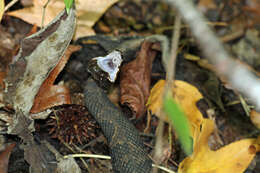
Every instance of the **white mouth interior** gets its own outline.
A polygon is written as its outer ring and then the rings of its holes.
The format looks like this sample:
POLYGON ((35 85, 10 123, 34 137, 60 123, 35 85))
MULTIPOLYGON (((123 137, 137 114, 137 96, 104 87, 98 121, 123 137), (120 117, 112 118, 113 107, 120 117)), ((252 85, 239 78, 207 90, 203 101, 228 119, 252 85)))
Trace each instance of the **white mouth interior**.
POLYGON ((108 79, 112 82, 115 82, 119 68, 122 62, 122 60, 121 55, 119 51, 114 51, 104 57, 100 57, 94 58, 97 60, 97 64, 101 69, 109 74, 109 75, 108 79))

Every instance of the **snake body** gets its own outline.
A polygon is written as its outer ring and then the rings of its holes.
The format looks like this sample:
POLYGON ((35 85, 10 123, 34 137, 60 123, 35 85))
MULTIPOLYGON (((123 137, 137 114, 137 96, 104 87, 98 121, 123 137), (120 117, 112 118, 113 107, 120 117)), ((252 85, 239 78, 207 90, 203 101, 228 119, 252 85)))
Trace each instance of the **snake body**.
MULTIPOLYGON (((149 173, 152 169, 152 162, 148 155, 144 149, 144 145, 139 135, 139 133, 126 117, 121 110, 114 105, 108 98, 105 91, 90 77, 84 85, 85 105, 99 124, 108 142, 112 161, 113 171, 116 173, 149 173)), ((104 53, 108 53, 114 50, 120 51, 123 58, 123 62, 128 62, 134 59, 137 51, 140 47, 141 43, 146 39, 152 42, 161 42, 164 48, 168 47, 168 43, 166 38, 162 36, 154 36, 147 38, 142 37, 130 38, 125 37, 117 39, 109 37, 96 35, 96 36, 82 38, 76 42, 83 47, 82 53, 78 53, 75 57, 83 61, 83 67, 88 67, 88 64, 93 57, 95 53, 99 56, 104 53), (84 44, 90 40, 97 42, 101 51, 90 51, 88 44, 84 44), (83 51, 85 50, 88 55, 83 51)), ((99 85, 101 81, 97 81, 99 85)), ((89 71, 89 68, 84 70, 89 71)), ((169 50, 163 50, 166 52, 169 50)))
POLYGON ((116 173, 146 173, 151 172, 152 162, 145 151, 144 146, 138 132, 135 128, 123 114, 108 98, 103 90, 99 88, 93 79, 89 79, 86 84, 84 92, 85 98, 85 104, 89 111, 97 121, 101 127, 106 138, 107 138, 110 150, 112 161, 113 171, 116 173))
MULTIPOLYGON (((112 103, 108 98, 105 90, 99 86, 100 81, 94 81, 90 76, 84 84, 84 89, 85 105, 88 110, 99 124, 107 140, 109 145, 112 162, 113 171, 116 173, 147 173, 151 172, 152 168, 152 162, 145 150, 144 144, 139 135, 139 133, 134 126, 126 117, 121 110, 112 103)), ((143 40, 144 39, 136 39, 132 41, 127 39, 119 40, 118 39, 111 41, 111 39, 107 37, 99 36, 95 36, 91 37, 83 38, 77 42, 90 53, 88 48, 85 48, 89 45, 84 44, 88 39, 97 41, 100 46, 107 53, 111 52, 113 49, 117 48, 122 54, 124 62, 131 61, 135 55, 136 51, 140 46, 143 40), (126 44, 122 44, 123 41, 126 44), (130 44, 132 46, 127 46, 130 44)), ((82 57, 80 61, 84 60, 83 61, 84 67, 89 67, 88 65, 89 61, 93 58, 93 51, 91 57, 86 57, 86 54, 82 53, 85 55, 79 54, 78 53, 77 58, 82 57)), ((97 54, 101 54, 98 51, 97 54)))

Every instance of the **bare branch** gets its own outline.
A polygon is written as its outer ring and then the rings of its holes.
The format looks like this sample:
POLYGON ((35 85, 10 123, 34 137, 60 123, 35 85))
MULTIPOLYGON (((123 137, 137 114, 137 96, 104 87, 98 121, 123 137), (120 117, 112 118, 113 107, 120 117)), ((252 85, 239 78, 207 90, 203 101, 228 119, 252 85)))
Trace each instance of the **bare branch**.
MULTIPOLYGON (((164 93, 164 98, 169 92, 171 95, 171 87, 173 83, 175 72, 175 68, 177 53, 179 40, 180 36, 181 24, 181 19, 179 14, 177 14, 175 18, 174 27, 172 38, 171 52, 169 57, 169 52, 164 51, 164 55, 167 54, 167 56, 164 56, 164 62, 166 62, 168 63, 165 63, 166 75, 166 83, 164 93)), ((162 145, 163 145, 162 141, 163 135, 164 123, 162 119, 159 120, 159 125, 158 125, 156 138, 155 151, 154 157, 156 161, 162 156, 162 145)), ((158 171, 156 166, 155 169, 152 171, 155 173, 159 172, 158 171)), ((163 114, 162 110, 159 114, 163 114)))
POLYGON ((172 38, 171 51, 170 55, 171 54, 167 65, 166 74, 166 78, 167 86, 166 91, 170 90, 173 83, 175 72, 176 56, 177 58, 178 45, 180 36, 181 24, 181 18, 179 14, 177 14, 175 18, 174 28, 172 38))
POLYGON ((260 110, 260 81, 244 66, 238 62, 234 61, 231 56, 224 48, 221 42, 209 27, 207 26, 205 18, 202 15, 195 7, 191 0, 168 0, 172 5, 178 9, 184 20, 189 25, 192 32, 194 36, 197 40, 203 52, 210 61, 216 68, 218 74, 224 76, 231 83, 232 87, 245 94, 248 98, 252 100, 258 110, 260 110))

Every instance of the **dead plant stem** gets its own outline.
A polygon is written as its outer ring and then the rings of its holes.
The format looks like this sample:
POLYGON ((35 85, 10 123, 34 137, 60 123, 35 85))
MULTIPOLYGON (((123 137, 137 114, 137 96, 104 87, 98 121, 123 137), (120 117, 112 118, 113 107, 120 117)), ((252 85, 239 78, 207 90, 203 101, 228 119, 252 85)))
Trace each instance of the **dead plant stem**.
POLYGON ((4 11, 5 12, 17 2, 20 0, 13 0, 5 6, 4 11))
POLYGON ((171 50, 170 59, 169 57, 166 71, 166 90, 164 91, 168 92, 170 89, 173 83, 175 72, 176 57, 177 57, 178 46, 180 35, 181 22, 181 18, 179 14, 177 14, 175 18, 174 28, 172 38, 171 50))
MULTIPOLYGON (((175 18, 173 33, 172 39, 171 52, 169 57, 165 57, 168 59, 164 62, 166 62, 166 83, 163 97, 165 97, 169 92, 171 95, 171 86, 172 86, 175 73, 175 67, 177 54, 179 38, 180 38, 181 20, 181 18, 179 14, 177 14, 175 18)), ((164 123, 162 119, 160 119, 159 122, 157 129, 155 149, 155 153, 154 157, 156 161, 160 158, 163 152, 162 151, 163 146, 162 148, 163 142, 162 144, 163 139, 164 123)), ((153 173, 157 173, 158 172, 157 168, 153 168, 153 173)), ((160 114, 163 114, 163 111, 160 111, 160 114)), ((168 51, 167 54, 168 55, 169 55, 168 51)))
POLYGON ((48 0, 43 7, 42 19, 41 24, 41 28, 45 27, 44 26, 44 22, 46 10, 48 3, 49 5, 50 0, 48 0))

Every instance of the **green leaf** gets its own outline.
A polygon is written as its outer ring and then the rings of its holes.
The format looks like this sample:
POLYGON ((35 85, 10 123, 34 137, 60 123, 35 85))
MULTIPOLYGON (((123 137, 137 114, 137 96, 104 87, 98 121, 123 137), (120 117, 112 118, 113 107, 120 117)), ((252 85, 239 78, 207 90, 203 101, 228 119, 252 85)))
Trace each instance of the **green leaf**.
POLYGON ((64 0, 65 5, 66 9, 66 12, 69 13, 69 11, 71 8, 74 0, 64 0))
POLYGON ((193 141, 191 135, 188 121, 185 115, 178 105, 174 100, 170 94, 167 94, 167 95, 164 100, 163 104, 163 108, 165 112, 169 117, 172 123, 179 140, 186 154, 189 155, 192 153, 193 149, 193 141))

